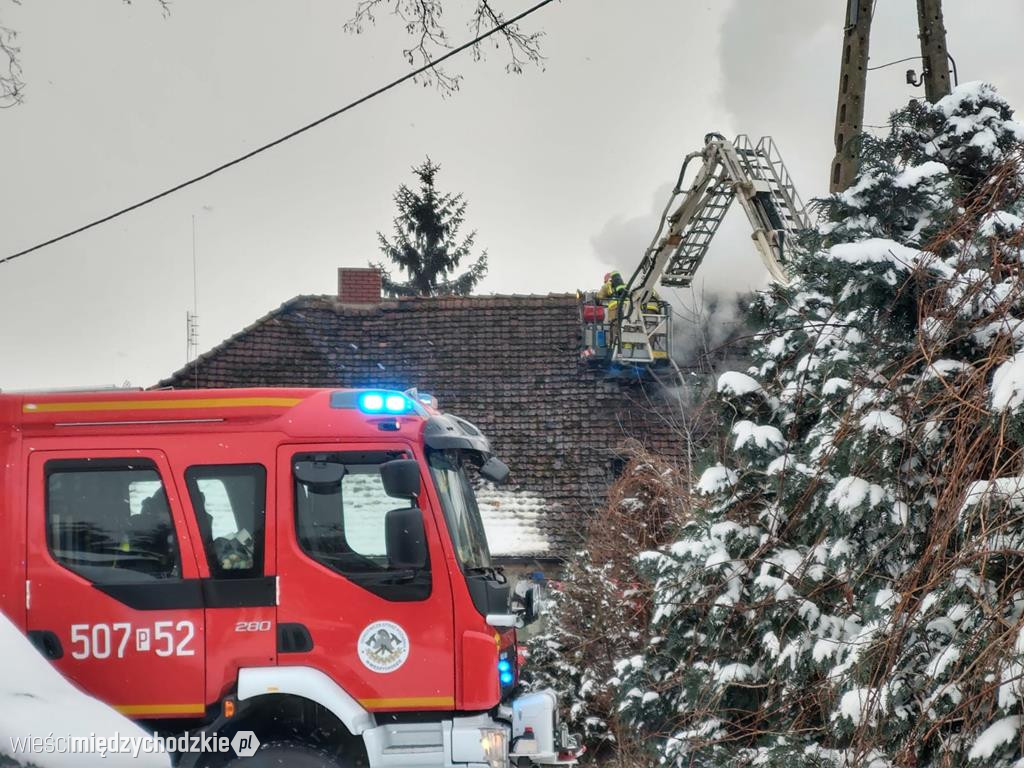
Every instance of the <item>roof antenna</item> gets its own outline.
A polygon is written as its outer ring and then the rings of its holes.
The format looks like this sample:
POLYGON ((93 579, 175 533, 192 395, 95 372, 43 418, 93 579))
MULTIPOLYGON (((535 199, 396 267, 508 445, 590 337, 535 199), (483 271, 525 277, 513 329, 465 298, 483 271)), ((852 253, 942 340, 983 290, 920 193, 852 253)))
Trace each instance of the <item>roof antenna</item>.
MULTIPOLYGON (((193 302, 192 309, 186 311, 186 365, 191 364, 197 352, 198 342, 197 287, 197 216, 192 214, 192 252, 193 274, 193 302)), ((198 370, 195 375, 198 379, 198 370)))
MULTIPOLYGON (((198 342, 199 324, 198 305, 198 215, 192 214, 192 255, 193 277, 193 299, 192 310, 186 312, 186 366, 194 361, 193 368, 195 387, 199 387, 198 342)), ((205 212, 213 209, 209 206, 202 206, 205 212)))

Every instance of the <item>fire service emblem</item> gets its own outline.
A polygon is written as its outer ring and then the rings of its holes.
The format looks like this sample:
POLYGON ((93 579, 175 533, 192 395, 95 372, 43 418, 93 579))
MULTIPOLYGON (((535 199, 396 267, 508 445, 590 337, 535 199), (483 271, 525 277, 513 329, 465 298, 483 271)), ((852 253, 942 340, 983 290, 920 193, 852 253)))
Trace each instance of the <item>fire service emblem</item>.
POLYGON ((377 621, 367 626, 362 632, 358 641, 358 654, 362 663, 370 670, 379 673, 390 673, 401 667, 407 659, 409 652, 409 642, 406 632, 398 625, 389 621, 377 621))

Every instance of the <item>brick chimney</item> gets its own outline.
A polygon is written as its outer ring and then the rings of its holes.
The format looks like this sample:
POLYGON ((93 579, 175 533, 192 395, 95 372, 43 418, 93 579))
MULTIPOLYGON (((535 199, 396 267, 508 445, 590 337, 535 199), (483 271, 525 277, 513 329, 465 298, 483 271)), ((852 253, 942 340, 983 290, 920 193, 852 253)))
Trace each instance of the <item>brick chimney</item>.
POLYGON ((377 268, 349 268, 343 267, 338 269, 338 298, 342 303, 351 304, 374 305, 380 303, 382 286, 381 273, 377 268))

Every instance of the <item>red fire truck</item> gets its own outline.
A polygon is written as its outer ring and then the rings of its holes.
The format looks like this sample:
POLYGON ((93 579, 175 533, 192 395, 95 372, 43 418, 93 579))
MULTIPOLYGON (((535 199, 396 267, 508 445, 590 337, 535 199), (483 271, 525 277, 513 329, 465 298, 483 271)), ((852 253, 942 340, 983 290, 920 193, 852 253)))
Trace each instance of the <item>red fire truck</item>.
POLYGON ((178 765, 284 765, 304 768, 549 765, 574 763, 578 748, 559 721, 551 691, 519 693, 515 628, 536 618, 534 588, 513 589, 493 564, 467 472, 500 483, 509 473, 478 429, 411 391, 276 389, 0 394, 0 607, 67 678, 94 696, 158 732, 228 735, 251 730, 262 745, 254 757, 180 755, 178 765))

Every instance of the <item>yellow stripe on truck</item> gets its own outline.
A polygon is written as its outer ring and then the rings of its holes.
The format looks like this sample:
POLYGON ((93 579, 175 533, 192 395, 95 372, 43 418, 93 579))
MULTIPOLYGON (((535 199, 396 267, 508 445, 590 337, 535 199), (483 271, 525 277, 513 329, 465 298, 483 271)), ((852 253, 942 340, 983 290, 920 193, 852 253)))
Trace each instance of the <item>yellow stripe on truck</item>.
POLYGON ((205 706, 201 703, 193 704, 151 704, 129 705, 115 705, 114 709, 125 716, 138 716, 164 714, 205 714, 205 706))
POLYGON ((24 413, 48 413, 121 411, 142 410, 149 411, 257 407, 293 407, 302 401, 298 398, 272 397, 240 397, 236 398, 210 398, 163 400, 97 401, 26 403, 23 407, 24 413))
POLYGON ((368 709, 388 709, 412 707, 441 707, 454 708, 454 697, 411 697, 389 698, 369 698, 359 699, 359 704, 368 709))

